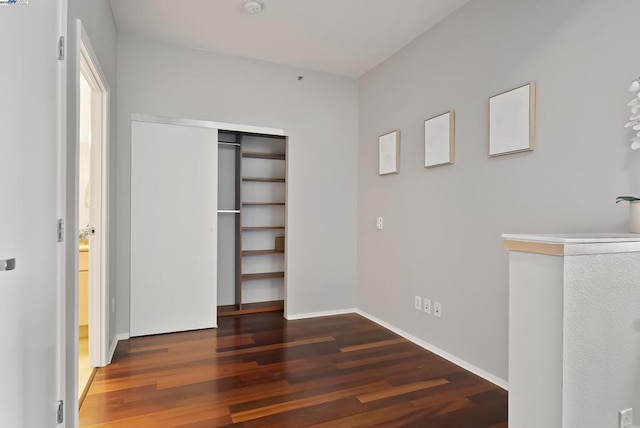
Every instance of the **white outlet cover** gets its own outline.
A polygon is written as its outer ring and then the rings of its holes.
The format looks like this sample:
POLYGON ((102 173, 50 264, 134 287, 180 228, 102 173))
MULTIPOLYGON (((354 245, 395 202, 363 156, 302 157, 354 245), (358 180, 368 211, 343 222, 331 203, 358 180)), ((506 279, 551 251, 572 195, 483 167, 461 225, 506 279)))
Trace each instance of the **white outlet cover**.
POLYGON ((423 300, 423 304, 424 312, 428 314, 432 313, 431 312, 431 300, 427 298, 424 298, 423 300))
POLYGON ((442 313, 442 309, 441 304, 440 302, 435 302, 434 305, 434 316, 439 317, 441 317, 442 313))
POLYGON ((414 306, 416 310, 421 310, 422 308, 422 304, 421 297, 419 296, 415 296, 414 301, 414 306))

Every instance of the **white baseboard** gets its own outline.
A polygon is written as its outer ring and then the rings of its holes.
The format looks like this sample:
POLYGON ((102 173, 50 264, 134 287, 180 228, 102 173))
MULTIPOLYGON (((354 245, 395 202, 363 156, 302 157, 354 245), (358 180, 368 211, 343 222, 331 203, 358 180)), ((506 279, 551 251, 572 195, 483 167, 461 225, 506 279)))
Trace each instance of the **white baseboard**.
POLYGON ((352 313, 356 313, 358 309, 353 308, 345 309, 337 310, 316 312, 297 314, 288 314, 284 316, 288 320, 297 320, 311 318, 331 316, 338 315, 342 315, 352 313))
POLYGON ((112 342, 109 349, 108 354, 107 365, 111 364, 113 358, 118 342, 117 336, 112 342))
POLYGON ((366 318, 397 334, 423 348, 437 355, 438 355, 468 371, 494 384, 507 391, 508 391, 508 382, 489 373, 473 365, 438 348, 386 322, 381 320, 376 317, 361 310, 356 310, 357 313, 366 318))
POLYGON ((117 342, 118 341, 123 340, 127 340, 130 338, 130 334, 128 333, 118 333, 115 338, 117 342))
POLYGON ((129 333, 118 333, 114 338, 110 346, 108 357, 107 365, 111 364, 117 345, 120 340, 125 340, 129 339, 129 333))

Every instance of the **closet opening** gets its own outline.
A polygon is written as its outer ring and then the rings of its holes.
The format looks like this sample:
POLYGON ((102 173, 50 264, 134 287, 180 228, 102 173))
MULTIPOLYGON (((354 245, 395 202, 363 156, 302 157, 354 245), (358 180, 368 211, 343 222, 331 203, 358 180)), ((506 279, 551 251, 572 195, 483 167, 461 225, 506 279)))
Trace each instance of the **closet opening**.
POLYGON ((286 240, 286 137, 224 130, 220 129, 218 135, 218 283, 217 291, 218 316, 223 316, 267 312, 284 311, 286 270, 285 262, 286 240))
POLYGON ((286 266, 287 138, 284 130, 189 119, 178 119, 133 113, 131 127, 131 199, 130 336, 134 337, 217 327, 218 313, 225 315, 286 310, 287 271, 286 266))

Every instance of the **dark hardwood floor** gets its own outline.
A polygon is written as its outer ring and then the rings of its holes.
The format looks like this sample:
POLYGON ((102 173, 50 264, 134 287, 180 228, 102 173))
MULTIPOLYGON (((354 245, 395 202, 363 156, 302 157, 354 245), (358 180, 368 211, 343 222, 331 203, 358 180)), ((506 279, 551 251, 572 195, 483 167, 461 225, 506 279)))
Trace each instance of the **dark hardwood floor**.
POLYGON ((507 392, 429 352, 356 314, 287 322, 279 312, 219 318, 218 330, 205 330, 136 338, 120 342, 111 365, 98 370, 80 412, 80 427, 389 427, 507 428, 507 392))

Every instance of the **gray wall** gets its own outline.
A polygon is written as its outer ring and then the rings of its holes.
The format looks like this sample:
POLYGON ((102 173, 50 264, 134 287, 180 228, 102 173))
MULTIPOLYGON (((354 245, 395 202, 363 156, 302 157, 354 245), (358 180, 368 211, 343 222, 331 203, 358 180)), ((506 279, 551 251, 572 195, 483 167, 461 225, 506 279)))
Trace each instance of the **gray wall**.
MULTIPOLYGON (((76 44, 76 19, 80 19, 89 38, 93 49, 97 56, 101 68, 105 75, 111 90, 110 137, 108 144, 111 179, 109 184, 110 216, 109 226, 110 230, 109 267, 109 301, 115 297, 116 263, 116 216, 115 180, 116 176, 116 147, 115 140, 117 128, 116 123, 117 88, 116 78, 117 56, 117 30, 108 0, 68 0, 67 69, 67 127, 68 134, 67 159, 75 159, 78 154, 76 150, 76 120, 77 114, 75 101, 77 94, 74 86, 77 78, 75 65, 79 61, 75 54, 76 44)), ((76 180, 76 172, 73 165, 67 165, 67 180, 71 187, 67 188, 68 195, 67 214, 67 238, 69 243, 77 240, 78 220, 75 215, 78 206, 77 191, 72 187, 76 180)), ((77 254, 72 247, 68 247, 67 259, 67 278, 77 277, 77 254)), ((116 331, 116 320, 114 314, 110 312, 108 316, 109 324, 108 333, 109 343, 114 342, 116 331)), ((67 307, 74 307, 73 289, 67 291, 67 307)), ((73 318, 73 312, 67 311, 67 323, 77 329, 77 325, 73 318)), ((67 371, 71 372, 78 363, 71 358, 67 358, 67 371)), ((71 382, 67 382, 67 396, 69 400, 75 387, 71 382)), ((72 420, 72 406, 66 406, 68 414, 65 420, 72 420)), ((74 355, 73 348, 67 348, 67 356, 74 355)), ((68 287, 75 287, 74 282, 68 283, 68 287)))
POLYGON ((358 225, 358 307, 500 379, 507 380, 508 282, 507 256, 499 234, 507 232, 532 232, 625 231, 628 207, 614 204, 615 196, 640 191, 637 168, 640 154, 631 152, 627 143, 632 134, 623 128, 628 112, 628 83, 640 74, 640 58, 637 54, 637 20, 640 15, 639 1, 571 0, 560 1, 484 0, 468 4, 359 80, 358 225), (488 157, 488 97, 531 81, 537 84, 536 151, 493 158, 488 157), (456 165, 424 169, 423 120, 450 109, 456 110, 456 165), (400 175, 377 176, 377 136, 394 129, 403 131, 400 175), (443 302, 441 319, 413 310, 414 294, 443 302), (385 230, 375 230, 376 216, 384 216, 385 230))
POLYGON ((130 179, 131 115, 135 113, 243 124, 285 129, 289 132, 288 173, 288 213, 287 248, 288 278, 287 313, 291 315, 354 308, 356 283, 357 147, 357 80, 314 72, 308 72, 259 61, 219 55, 147 41, 121 34, 118 38, 118 64, 117 235, 117 332, 126 334, 129 330, 130 204, 130 179), (296 78, 301 74, 305 76, 301 82, 296 78))

